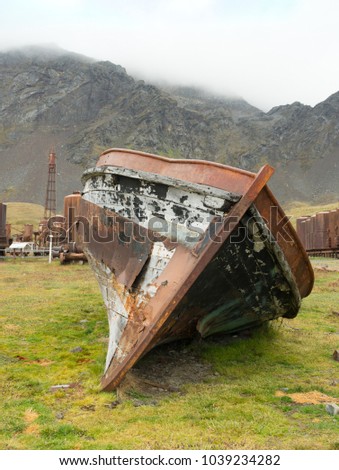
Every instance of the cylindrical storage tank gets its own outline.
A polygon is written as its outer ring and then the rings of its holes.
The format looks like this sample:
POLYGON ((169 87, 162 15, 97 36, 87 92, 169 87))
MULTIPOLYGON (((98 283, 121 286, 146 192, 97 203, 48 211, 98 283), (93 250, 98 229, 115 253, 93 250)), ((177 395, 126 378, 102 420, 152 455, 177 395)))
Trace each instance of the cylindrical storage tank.
POLYGON ((73 194, 69 195, 64 198, 64 211, 65 223, 66 237, 68 242, 74 242, 76 234, 75 233, 75 222, 79 214, 79 209, 81 197, 81 192, 74 192, 73 194))
POLYGON ((305 226, 305 222, 308 218, 307 216, 303 216, 296 219, 296 230, 299 238, 304 247, 305 249, 306 247, 306 239, 305 226))
POLYGON ((311 242, 310 244, 311 236, 311 218, 309 217, 304 221, 305 229, 305 247, 307 251, 311 249, 311 242))
POLYGON ((338 231, 339 223, 339 209, 335 210, 330 211, 329 216, 329 231, 328 229, 329 234, 329 238, 330 248, 334 249, 338 247, 339 239, 338 240, 339 235, 338 231))
POLYGON ((48 222, 48 236, 52 235, 53 236, 52 240, 53 246, 57 246, 60 244, 65 242, 66 235, 65 224, 65 219, 63 215, 56 215, 52 217, 51 217, 48 222))
POLYGON ((0 204, 0 237, 1 239, 6 237, 6 213, 7 207, 5 204, 1 203, 0 204))
POLYGON ((6 224, 6 237, 8 241, 11 237, 11 224, 6 224))
POLYGON ((314 250, 315 249, 316 241, 316 233, 317 229, 316 226, 317 219, 316 221, 316 216, 315 214, 311 216, 310 221, 310 250, 314 250))
POLYGON ((328 248, 328 237, 329 219, 328 215, 330 211, 324 211, 316 213, 316 231, 314 235, 314 248, 317 250, 322 250, 328 248))
POLYGON ((39 246, 45 246, 47 242, 46 237, 48 232, 47 221, 46 219, 42 219, 39 223, 38 230, 39 233, 38 238, 38 242, 39 246))
POLYGON ((334 249, 339 248, 339 209, 337 209, 330 212, 329 221, 329 235, 331 242, 331 248, 334 249))
POLYGON ((299 227, 301 239, 303 246, 305 249, 306 251, 307 247, 307 218, 304 218, 304 220, 300 222, 299 227))
POLYGON ((31 224, 26 224, 24 225, 23 240, 25 242, 31 242, 33 239, 33 225, 31 224))
POLYGON ((6 212, 7 206, 4 204, 0 203, 0 255, 1 257, 5 256, 5 251, 7 244, 8 238, 7 240, 6 233, 6 212))

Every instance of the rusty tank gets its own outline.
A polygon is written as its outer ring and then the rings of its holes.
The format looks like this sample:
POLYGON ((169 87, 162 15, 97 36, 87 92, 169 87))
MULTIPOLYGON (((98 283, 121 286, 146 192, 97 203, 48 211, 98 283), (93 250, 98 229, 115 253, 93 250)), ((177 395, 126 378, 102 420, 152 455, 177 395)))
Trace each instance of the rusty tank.
POLYGON ((304 216, 297 218, 296 223, 297 233, 307 253, 311 256, 321 256, 339 258, 339 209, 335 209, 335 210, 319 212, 310 216, 304 216))
POLYGON ((5 255, 5 251, 8 246, 9 225, 10 224, 6 224, 6 219, 7 207, 4 203, 0 203, 0 257, 4 257, 5 255))
POLYGON ((295 231, 267 185, 274 170, 266 164, 256 173, 202 160, 178 160, 127 149, 109 149, 100 156, 95 167, 84 172, 82 180, 84 185, 83 193, 73 196, 72 230, 78 249, 84 252, 97 278, 107 310, 110 334, 105 368, 101 384, 103 390, 111 390, 117 387, 129 369, 148 351, 159 344, 199 334, 203 337, 222 332, 231 333, 250 328, 279 317, 294 318, 298 313, 302 298, 310 294, 314 280, 312 267, 295 231))

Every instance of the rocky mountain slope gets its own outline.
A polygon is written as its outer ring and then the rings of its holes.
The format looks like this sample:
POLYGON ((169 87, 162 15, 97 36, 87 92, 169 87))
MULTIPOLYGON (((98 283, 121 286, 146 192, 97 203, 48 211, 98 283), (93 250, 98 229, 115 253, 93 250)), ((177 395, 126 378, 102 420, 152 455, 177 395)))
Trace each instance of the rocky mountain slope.
POLYGON ((134 79, 120 66, 107 62, 97 62, 85 57, 60 50, 30 49, 0 53, 0 199, 44 203, 47 174, 48 149, 53 146, 57 155, 58 189, 58 204, 61 209, 64 195, 81 188, 80 177, 84 168, 93 164, 102 150, 111 147, 127 147, 179 158, 201 158, 255 170, 267 162, 277 169, 270 186, 282 202, 296 199, 319 202, 339 198, 339 92, 313 108, 299 103, 275 107, 266 114, 241 100, 216 97, 196 89, 175 87, 163 89, 134 79))

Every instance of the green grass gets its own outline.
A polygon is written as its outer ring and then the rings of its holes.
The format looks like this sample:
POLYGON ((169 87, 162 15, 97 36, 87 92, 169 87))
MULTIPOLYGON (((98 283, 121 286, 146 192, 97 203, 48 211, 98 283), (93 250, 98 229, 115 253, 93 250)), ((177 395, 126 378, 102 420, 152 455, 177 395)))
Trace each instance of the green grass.
POLYGON ((15 229, 22 230, 24 224, 33 224, 35 231, 38 227, 39 223, 43 217, 44 213, 44 207, 40 205, 31 203, 15 202, 7 202, 7 223, 12 224, 15 233, 15 229))
MULTIPOLYGON (((45 259, 8 259, 0 264, 0 373, 2 379, 0 383, 0 449, 332 449, 339 449, 338 416, 329 416, 323 404, 295 403, 292 394, 298 392, 306 395, 314 391, 328 395, 332 401, 339 402, 339 364, 331 357, 339 342, 339 317, 333 313, 339 309, 339 273, 316 271, 316 283, 312 295, 304 300, 300 314, 293 320, 277 321, 251 335, 186 343, 185 347, 205 366, 210 366, 212 372, 199 380, 190 380, 189 374, 179 390, 168 393, 145 391, 132 381, 118 397, 120 402, 115 408, 109 405, 117 400, 117 392, 103 393, 98 389, 105 359, 107 333, 106 314, 96 281, 87 265, 61 266, 57 261, 49 265, 45 259), (72 388, 51 391, 51 386, 72 383, 72 388), (78 352, 71 352, 78 347, 83 348, 78 352)), ((155 350, 148 357, 149 362, 160 353, 155 350)), ((139 367, 147 367, 144 360, 139 367)))
POLYGON ((290 221, 295 228, 296 223, 296 219, 303 216, 310 216, 318 212, 325 211, 330 211, 339 208, 339 201, 333 201, 335 202, 324 204, 320 204, 312 205, 302 202, 295 202, 287 204, 284 208, 285 214, 291 217, 290 221))
POLYGON ((323 211, 327 211, 334 210, 339 208, 339 201, 335 201, 327 204, 321 204, 311 205, 306 203, 300 202, 293 202, 286 206, 285 210, 287 213, 291 213, 294 217, 298 217, 312 215, 318 212, 323 211))

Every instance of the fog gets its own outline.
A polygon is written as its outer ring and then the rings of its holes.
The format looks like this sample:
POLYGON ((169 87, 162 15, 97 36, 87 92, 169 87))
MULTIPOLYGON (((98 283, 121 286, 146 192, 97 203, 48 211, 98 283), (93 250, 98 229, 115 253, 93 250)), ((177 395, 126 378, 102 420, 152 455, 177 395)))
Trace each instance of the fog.
POLYGON ((240 0, 236 2, 229 0, 113 0, 62 0, 54 1, 32 0, 28 3, 22 0, 0 1, 2 24, 0 35, 0 46, 2 50, 31 44, 54 43, 65 49, 80 53, 100 60, 107 60, 125 67, 131 75, 150 81, 165 81, 173 84, 198 86, 219 94, 241 97, 253 105, 267 111, 273 106, 299 101, 313 106, 338 90, 339 63, 337 59, 339 40, 339 29, 336 24, 339 13, 339 3, 332 0, 317 1, 313 0, 240 0))

